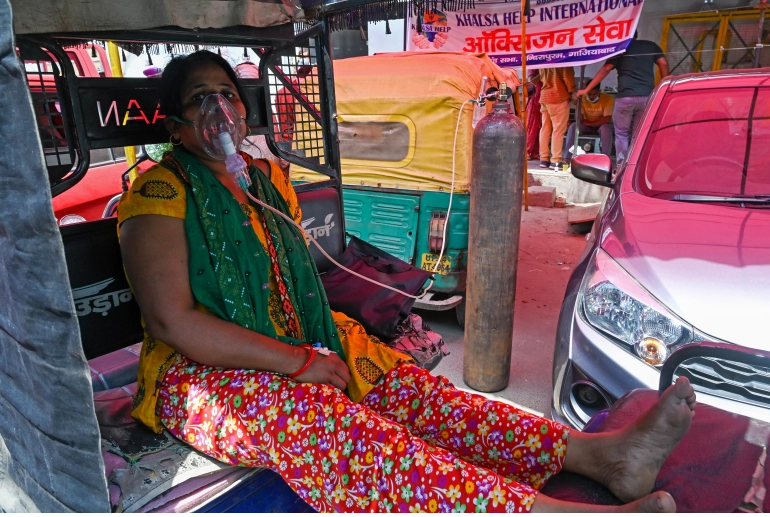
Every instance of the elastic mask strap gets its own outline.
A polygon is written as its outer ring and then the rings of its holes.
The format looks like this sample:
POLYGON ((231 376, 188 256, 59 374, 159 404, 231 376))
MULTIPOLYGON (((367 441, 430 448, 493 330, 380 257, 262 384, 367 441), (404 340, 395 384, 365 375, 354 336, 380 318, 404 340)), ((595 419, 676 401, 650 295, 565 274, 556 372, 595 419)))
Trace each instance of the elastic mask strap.
POLYGON ((169 118, 181 124, 189 126, 194 126, 194 122, 184 119, 181 118, 174 115, 170 115, 169 118))

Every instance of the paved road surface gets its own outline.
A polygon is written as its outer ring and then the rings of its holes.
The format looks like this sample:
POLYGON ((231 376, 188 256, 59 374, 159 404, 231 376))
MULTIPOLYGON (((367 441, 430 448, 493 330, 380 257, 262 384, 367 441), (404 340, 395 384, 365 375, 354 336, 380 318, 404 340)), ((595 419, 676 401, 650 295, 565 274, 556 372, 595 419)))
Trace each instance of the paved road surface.
MULTIPOLYGON (((557 321, 561 303, 569 276, 584 246, 586 236, 575 234, 567 222, 567 209, 548 209, 531 207, 529 212, 523 212, 517 282, 511 376, 510 384, 506 390, 493 394, 511 401, 515 405, 533 410, 538 413, 550 415, 552 360, 557 321)), ((432 328, 443 336, 452 354, 443 359, 433 373, 446 376, 460 388, 469 389, 462 380, 463 333, 455 321, 454 311, 439 313, 418 311, 432 328)))

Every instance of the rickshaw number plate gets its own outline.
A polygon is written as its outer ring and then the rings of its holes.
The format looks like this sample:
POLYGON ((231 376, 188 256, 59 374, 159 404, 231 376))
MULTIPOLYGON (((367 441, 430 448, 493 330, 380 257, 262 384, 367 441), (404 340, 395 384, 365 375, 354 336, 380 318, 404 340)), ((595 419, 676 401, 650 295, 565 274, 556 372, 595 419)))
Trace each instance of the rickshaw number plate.
MULTIPOLYGON (((432 271, 438 261, 439 255, 427 253, 422 255, 421 269, 432 271)), ((450 272, 452 260, 452 256, 444 255, 440 264, 437 270, 438 274, 446 274, 450 272)))

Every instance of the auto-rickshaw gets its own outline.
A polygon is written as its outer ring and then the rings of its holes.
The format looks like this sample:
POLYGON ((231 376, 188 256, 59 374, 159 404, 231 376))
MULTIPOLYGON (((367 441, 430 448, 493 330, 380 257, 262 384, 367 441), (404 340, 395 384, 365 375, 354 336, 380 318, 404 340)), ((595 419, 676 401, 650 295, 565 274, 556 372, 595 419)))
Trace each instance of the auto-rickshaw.
MULTIPOLYGON (((1 73, 4 115, 0 121, 3 178, 2 285, 0 405, 0 508, 5 511, 132 511, 153 508, 169 511, 305 511, 310 508, 268 470, 235 468, 214 462, 165 435, 155 435, 132 420, 130 413, 135 385, 141 328, 138 307, 123 273, 114 217, 57 228, 50 199, 81 181, 89 169, 91 150, 153 145, 167 142, 155 78, 85 77, 76 73, 64 47, 87 47, 97 41, 113 49, 113 66, 122 52, 151 53, 161 44, 171 53, 188 53, 198 48, 242 47, 260 56, 260 78, 242 81, 252 111, 246 123, 252 135, 266 135, 279 156, 323 175, 323 180, 296 188, 306 218, 334 216, 335 228, 315 237, 332 257, 339 257, 345 247, 329 27, 348 16, 341 5, 243 2, 149 3, 142 6, 104 2, 69 2, 64 6, 14 1, 12 32, 10 4, 0 2, 0 49, 8 74, 1 73), (316 128, 311 137, 295 136, 294 143, 316 146, 321 157, 275 147, 274 117, 278 116, 276 92, 282 88, 281 106, 303 104, 316 128), (318 84, 312 107, 291 82, 305 62, 313 69, 305 75, 318 84), (27 118, 12 111, 17 105, 31 109, 27 118)), ((323 272, 331 263, 313 247, 316 264, 323 272)), ((363 4, 355 4, 351 12, 360 14, 363 4)))
MULTIPOLYGON (((444 52, 403 52, 345 59, 335 62, 335 84, 346 231, 416 266, 436 273, 431 289, 415 303, 415 307, 435 311, 456 309, 458 324, 464 325, 470 184, 474 111, 489 108, 471 102, 491 88, 497 89, 503 83, 513 90, 520 85, 516 71, 498 67, 487 55, 444 52)), ((292 167, 292 179, 298 182, 317 181, 320 176, 300 167, 292 167)), ((304 109, 299 107, 295 133, 303 132, 304 109)), ((310 93, 314 85, 301 79, 299 88, 310 93)))
MULTIPOLYGON (((130 418, 132 383, 136 379, 136 345, 142 336, 137 306, 123 274, 113 218, 57 228, 50 198, 77 182, 88 169, 89 150, 164 142, 165 136, 153 123, 163 114, 157 111, 157 93, 152 79, 77 78, 62 46, 100 39, 116 41, 129 52, 148 45, 227 45, 258 49, 262 56, 262 80, 245 82, 256 108, 248 123, 252 131, 267 134, 279 153, 294 164, 327 174, 331 179, 299 186, 305 209, 320 205, 319 218, 336 208, 339 233, 329 237, 327 252, 334 242, 343 248, 338 151, 328 26, 338 11, 321 7, 317 25, 297 34, 293 22, 301 13, 297 6, 249 3, 245 11, 240 2, 196 2, 197 12, 170 2, 149 21, 134 14, 135 5, 72 1, 52 14, 39 6, 15 1, 15 46, 11 42, 9 2, 0 1, 0 511, 265 511, 302 512, 310 508, 269 470, 245 469, 215 463, 180 443, 150 432, 130 418), (314 156, 292 152, 300 147, 275 145, 281 141, 272 122, 277 117, 273 91, 283 88, 313 116, 321 136, 313 134, 314 156), (291 83, 300 60, 308 59, 317 71, 319 102, 310 103, 291 83), (40 101, 43 112, 35 112, 25 75, 49 74, 56 89, 44 88, 40 101), (49 132, 40 123, 54 125, 66 135, 66 147, 44 140, 49 132), (35 113, 45 113, 45 106, 58 102, 62 109, 36 120, 35 113), (106 116, 113 105, 118 122, 106 116), (32 60, 36 64, 27 68, 18 63, 32 60), (107 478, 121 482, 108 488, 107 478), (198 24, 213 28, 193 30, 198 24)), ((720 438, 733 438, 719 458, 753 468, 767 443, 766 427, 723 414, 733 424, 720 438)), ((770 368, 768 354, 739 347, 688 345, 671 356, 661 375, 661 389, 670 384, 678 364, 694 355, 717 355, 736 362, 770 368)), ((652 392, 633 393, 603 415, 603 422, 589 422, 590 430, 611 430, 624 418, 643 409, 652 392)), ((574 499, 587 502, 602 500, 593 487, 572 483, 574 499)), ((698 453, 679 465, 689 477, 694 472, 690 465, 708 466, 708 448, 698 464, 698 453)), ((695 436, 712 440, 715 412, 695 436)), ((549 485, 549 494, 568 494, 565 483, 549 485)), ((705 490, 703 478, 692 484, 696 492, 705 490)))

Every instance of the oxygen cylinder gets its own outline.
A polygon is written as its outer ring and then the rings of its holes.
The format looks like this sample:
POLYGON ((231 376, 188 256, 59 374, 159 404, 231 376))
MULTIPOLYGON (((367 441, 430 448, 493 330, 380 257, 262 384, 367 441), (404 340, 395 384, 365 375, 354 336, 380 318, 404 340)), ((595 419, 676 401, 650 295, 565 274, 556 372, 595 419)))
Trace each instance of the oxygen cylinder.
POLYGON ((502 86, 500 100, 494 104, 491 112, 478 123, 473 134, 473 143, 469 235, 469 255, 467 277, 463 370, 465 383, 473 389, 484 392, 502 391, 508 385, 511 361, 517 264, 521 217, 525 152, 525 132, 523 124, 511 111, 502 86))

